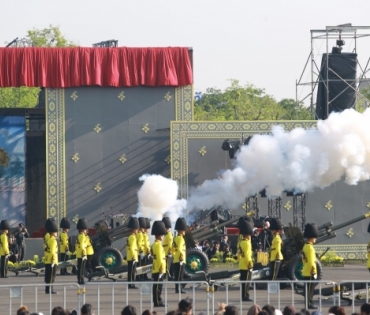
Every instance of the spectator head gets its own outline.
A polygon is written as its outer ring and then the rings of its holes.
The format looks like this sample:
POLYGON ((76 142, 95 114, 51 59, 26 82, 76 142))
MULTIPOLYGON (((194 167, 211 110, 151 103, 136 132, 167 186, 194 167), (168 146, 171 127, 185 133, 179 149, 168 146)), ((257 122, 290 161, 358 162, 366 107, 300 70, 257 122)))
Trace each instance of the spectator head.
POLYGON ((269 315, 265 310, 261 310, 257 315, 269 315))
POLYGON ((64 315, 65 313, 63 308, 59 306, 54 308, 53 309, 51 315, 64 315))
POLYGON ((305 309, 302 309, 300 312, 304 315, 311 315, 309 311, 305 309))
POLYGON ((247 315, 258 315, 259 312, 261 312, 261 309, 259 305, 255 304, 249 308, 247 315))
POLYGON ((290 306, 286 306, 283 311, 283 315, 294 315, 296 314, 296 310, 293 306, 289 305, 290 306))
POLYGON ((43 313, 39 312, 34 312, 29 315, 43 315, 43 313))
POLYGON ((17 311, 17 315, 20 315, 21 312, 28 311, 28 310, 27 306, 22 305, 17 311))
POLYGON ((188 314, 192 314, 192 302, 191 300, 187 298, 180 301, 178 305, 178 310, 182 313, 188 314))
POLYGON ((329 309, 329 313, 331 313, 335 315, 345 315, 345 311, 343 307, 335 306, 334 306, 329 309))
POLYGON ((136 312, 136 308, 133 306, 129 305, 124 308, 123 309, 121 313, 121 315, 134 315, 138 314, 136 312))
POLYGON ((267 312, 268 315, 275 315, 275 310, 274 306, 268 304, 266 305, 262 308, 262 310, 267 312))
POLYGON ((19 315, 30 315, 30 312, 27 310, 20 312, 19 315))
POLYGON ((370 315, 370 305, 369 303, 366 303, 362 304, 360 309, 361 313, 361 315, 370 315))
POLYGON ((81 308, 81 315, 91 315, 93 314, 93 310, 91 304, 84 304, 81 308))
POLYGON ((238 309, 234 306, 229 306, 229 305, 225 307, 225 310, 224 315, 238 315, 238 309))
POLYGON ((171 311, 167 313, 165 314, 167 315, 176 315, 176 311, 171 311))
POLYGON ((322 312, 321 312, 317 310, 315 311, 314 311, 310 314, 313 315, 322 315, 322 312))
POLYGON ((267 221, 265 221, 264 225, 264 229, 269 229, 270 225, 271 224, 267 221))
POLYGON ((143 311, 142 315, 152 315, 152 312, 150 310, 147 310, 143 311))

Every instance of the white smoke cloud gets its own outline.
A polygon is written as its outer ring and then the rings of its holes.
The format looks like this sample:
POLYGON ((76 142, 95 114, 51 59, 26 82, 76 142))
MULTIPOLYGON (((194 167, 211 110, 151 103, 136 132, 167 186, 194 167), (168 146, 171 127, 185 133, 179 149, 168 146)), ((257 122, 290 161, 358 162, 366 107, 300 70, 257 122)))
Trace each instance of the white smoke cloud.
POLYGON ((151 175, 147 174, 140 177, 139 180, 144 182, 138 192, 138 201, 139 203, 137 216, 147 217, 153 221, 160 220, 166 215, 170 217, 173 227, 178 217, 183 217, 184 210, 186 207, 186 199, 177 200, 178 192, 178 186, 176 181, 164 177, 160 175, 151 175))
POLYGON ((306 130, 298 128, 288 132, 279 126, 275 126, 272 131, 272 135, 254 135, 248 146, 243 146, 237 156, 234 169, 225 171, 220 179, 208 180, 193 190, 187 204, 188 210, 199 209, 207 209, 217 206, 224 206, 232 209, 239 207, 246 197, 256 194, 265 188, 268 196, 278 196, 285 190, 311 191, 316 187, 325 188, 343 177, 348 185, 355 185, 360 181, 368 180, 370 176, 370 110, 366 110, 363 114, 351 109, 343 112, 331 114, 327 120, 318 121, 317 129, 306 130))

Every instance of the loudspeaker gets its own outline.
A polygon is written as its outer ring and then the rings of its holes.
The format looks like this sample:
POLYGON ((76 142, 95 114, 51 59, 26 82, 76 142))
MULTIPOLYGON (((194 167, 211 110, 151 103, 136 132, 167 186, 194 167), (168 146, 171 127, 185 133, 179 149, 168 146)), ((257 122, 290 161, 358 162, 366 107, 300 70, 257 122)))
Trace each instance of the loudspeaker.
POLYGON ((321 67, 320 71, 319 82, 317 93, 316 114, 318 119, 326 119, 331 112, 340 112, 346 109, 354 107, 356 98, 356 80, 357 54, 353 53, 332 53, 330 54, 323 54, 321 67), (327 92, 329 89, 329 103, 327 107, 327 92), (327 77, 328 79, 328 88, 327 85, 327 77))

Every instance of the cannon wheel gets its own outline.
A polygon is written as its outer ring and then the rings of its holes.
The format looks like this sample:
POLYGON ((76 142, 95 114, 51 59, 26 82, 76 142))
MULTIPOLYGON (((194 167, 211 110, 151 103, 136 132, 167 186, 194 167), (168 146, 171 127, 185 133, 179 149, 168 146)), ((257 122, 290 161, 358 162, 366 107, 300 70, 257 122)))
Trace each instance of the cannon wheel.
POLYGON ((102 266, 106 269, 110 269, 118 267, 122 265, 122 255, 120 251, 115 248, 110 246, 106 246, 98 250, 96 254, 94 254, 93 261, 94 267, 98 266, 102 266))
MULTIPOLYGON (((293 280, 304 280, 301 271, 303 267, 302 260, 302 255, 300 254, 296 254, 291 260, 286 269, 286 275, 288 279, 293 280)), ((321 262, 317 259, 316 258, 317 274, 317 279, 320 280, 322 279, 322 267, 321 262)), ((298 283, 297 285, 301 287, 304 287, 303 283, 298 283)))
POLYGON ((194 275, 195 273, 199 271, 203 271, 207 273, 209 269, 209 261, 207 256, 204 252, 199 249, 195 248, 191 248, 187 250, 186 257, 185 274, 188 276, 194 275))

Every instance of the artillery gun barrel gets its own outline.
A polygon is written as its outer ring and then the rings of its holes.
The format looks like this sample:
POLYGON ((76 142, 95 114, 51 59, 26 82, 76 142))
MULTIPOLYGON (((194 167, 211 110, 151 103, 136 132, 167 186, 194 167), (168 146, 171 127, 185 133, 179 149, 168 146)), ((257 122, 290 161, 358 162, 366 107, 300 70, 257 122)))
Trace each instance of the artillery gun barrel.
POLYGON ((336 237, 336 233, 330 232, 329 234, 322 236, 316 239, 315 245, 316 244, 317 244, 332 238, 335 238, 336 237))
POLYGON ((200 241, 201 237, 203 241, 205 239, 208 237, 208 234, 214 234, 215 232, 219 233, 219 229, 223 227, 233 223, 239 220, 239 217, 236 217, 224 222, 224 223, 218 225, 213 228, 197 233, 192 233, 193 238, 195 238, 200 241), (205 237, 206 235, 207 237, 205 237))
POLYGON ((349 225, 365 219, 368 218, 370 218, 370 212, 369 212, 365 214, 353 219, 337 225, 331 227, 330 230, 333 231, 337 230, 349 225))
POLYGON ((333 223, 332 222, 328 222, 324 224, 317 227, 319 231, 325 229, 332 227, 333 223))
POLYGON ((212 228, 217 226, 220 223, 218 222, 220 221, 216 220, 208 224, 192 231, 191 232, 194 238, 195 236, 196 235, 205 231, 208 231, 208 228, 212 228))

